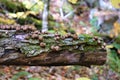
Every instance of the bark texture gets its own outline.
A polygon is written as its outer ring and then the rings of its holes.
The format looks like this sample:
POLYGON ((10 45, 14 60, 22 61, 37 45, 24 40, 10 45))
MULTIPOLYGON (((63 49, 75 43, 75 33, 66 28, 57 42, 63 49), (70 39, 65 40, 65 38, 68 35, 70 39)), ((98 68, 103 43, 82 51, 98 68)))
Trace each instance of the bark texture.
POLYGON ((81 54, 68 51, 55 52, 47 53, 43 53, 33 57, 27 57, 23 54, 16 51, 14 52, 10 51, 12 52, 7 53, 2 57, 0 59, 0 64, 3 65, 27 65, 42 66, 58 66, 73 65, 89 66, 92 65, 103 65, 106 61, 106 52, 99 52, 101 51, 94 53, 83 53, 81 54))
POLYGON ((98 65, 103 65, 106 61, 106 54, 107 56, 106 50, 102 47, 104 47, 104 44, 101 38, 97 37, 88 36, 84 35, 78 37, 76 34, 67 34, 63 36, 63 35, 58 34, 54 34, 46 33, 47 32, 41 33, 41 32, 36 30, 33 26, 29 26, 25 25, 26 26, 21 26, 15 25, 15 28, 12 24, 11 26, 5 25, 0 25, 1 30, 0 31, 0 64, 3 65, 26 65, 45 66, 54 66, 73 65, 79 65, 83 66, 98 65))

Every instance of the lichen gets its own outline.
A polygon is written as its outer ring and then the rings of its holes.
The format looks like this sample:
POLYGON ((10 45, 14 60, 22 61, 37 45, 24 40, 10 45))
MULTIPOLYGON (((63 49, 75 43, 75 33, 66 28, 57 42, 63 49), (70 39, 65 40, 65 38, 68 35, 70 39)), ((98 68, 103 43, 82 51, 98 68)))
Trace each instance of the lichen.
MULTIPOLYGON (((98 37, 94 39, 94 36, 86 35, 80 35, 78 36, 74 34, 68 34, 64 36, 57 33, 53 34, 47 33, 42 33, 38 31, 34 31, 34 28, 32 31, 32 28, 28 26, 24 26, 29 29, 30 28, 31 28, 31 32, 27 30, 24 30, 24 29, 22 26, 18 32, 17 28, 14 29, 17 29, 13 31, 11 30, 1 30, 0 33, 1 34, 0 41, 0 46, 4 45, 5 44, 10 44, 5 46, 10 46, 11 44, 13 48, 21 49, 19 50, 26 55, 28 57, 32 56, 36 56, 42 53, 48 53, 54 51, 61 51, 65 50, 72 51, 78 53, 88 52, 90 51, 95 52, 97 50, 101 49, 102 43, 103 45, 103 41, 102 39, 98 37), (20 38, 15 37, 19 35, 22 36, 23 36, 22 39, 20 38), (28 38, 27 39, 24 37, 28 36, 28 38), (40 40, 39 38, 40 36, 40 40)), ((2 29, 4 28, 2 27, 1 27, 2 29)))
POLYGON ((52 51, 51 46, 58 46, 60 47, 59 51, 64 50, 66 50, 78 52, 83 52, 92 51, 94 52, 101 47, 102 43, 101 41, 101 44, 98 44, 97 41, 93 41, 93 37, 85 38, 83 39, 85 40, 79 40, 81 39, 75 40, 72 39, 74 38, 69 38, 61 39, 56 41, 54 38, 55 37, 49 37, 51 36, 47 37, 46 35, 41 35, 45 38, 44 39, 42 42, 46 43, 45 47, 44 48, 40 47, 38 43, 39 41, 36 39, 29 39, 28 42, 30 43, 28 43, 23 46, 21 46, 21 50, 23 54, 24 52, 26 56, 27 54, 28 58, 30 56, 35 56, 40 54, 41 53, 45 52, 47 53, 52 51))

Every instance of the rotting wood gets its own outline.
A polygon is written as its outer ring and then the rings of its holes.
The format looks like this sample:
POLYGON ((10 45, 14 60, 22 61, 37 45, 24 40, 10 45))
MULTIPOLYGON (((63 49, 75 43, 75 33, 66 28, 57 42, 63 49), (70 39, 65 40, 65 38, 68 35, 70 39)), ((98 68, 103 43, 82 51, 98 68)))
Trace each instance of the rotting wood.
POLYGON ((100 37, 94 37, 89 35, 89 36, 84 35, 78 36, 75 34, 71 34, 61 35, 57 33, 55 34, 51 34, 46 32, 42 33, 34 28, 33 26, 29 26, 25 25, 26 26, 12 25, 11 26, 5 25, 0 25, 0 64, 3 65, 26 65, 45 66, 53 66, 72 65, 79 65, 83 66, 98 65, 103 65, 106 61, 106 56, 107 54, 105 49, 103 48, 105 47, 104 42, 100 37))

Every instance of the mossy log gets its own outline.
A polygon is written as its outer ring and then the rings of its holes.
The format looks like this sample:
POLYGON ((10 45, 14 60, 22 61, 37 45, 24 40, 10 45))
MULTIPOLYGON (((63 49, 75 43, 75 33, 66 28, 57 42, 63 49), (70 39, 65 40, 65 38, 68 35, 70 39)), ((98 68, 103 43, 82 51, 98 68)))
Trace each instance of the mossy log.
POLYGON ((78 36, 75 34, 69 34, 69 33, 65 35, 64 36, 57 33, 55 34, 48 33, 46 32, 42 33, 34 28, 30 26, 16 26, 14 27, 13 25, 9 26, 6 25, 6 26, 1 25, 0 28, 0 65, 26 65, 45 66, 53 66, 72 65, 79 65, 83 66, 98 65, 103 65, 106 61, 106 51, 104 48, 104 43, 102 39, 98 37, 88 36, 84 35, 78 36))
MULTIPOLYGON (((17 24, 18 23, 22 25, 29 24, 33 24, 39 29, 41 29, 42 25, 42 20, 36 18, 31 16, 26 17, 24 20, 24 18, 20 18, 17 20, 17 24)), ((50 29, 54 27, 51 26, 55 26, 56 22, 52 20, 48 22, 50 23, 48 24, 50 29)))
POLYGON ((20 11, 18 12, 22 11, 27 10, 24 5, 20 2, 11 0, 0 0, 2 10, 3 9, 5 9, 9 11, 10 12, 15 12, 13 13, 20 11))
MULTIPOLYGON (((27 15, 29 16, 25 18, 19 18, 19 19, 15 21, 14 19, 10 19, 4 16, 0 16, 0 24, 5 24, 3 25, 7 24, 9 25, 12 24, 17 24, 17 23, 21 25, 29 24, 33 24, 39 29, 41 29, 42 24, 42 20, 40 20, 31 16, 27 15)), ((55 21, 49 21, 49 27, 50 29, 54 27, 51 26, 55 26, 56 22, 55 24, 55 21)))

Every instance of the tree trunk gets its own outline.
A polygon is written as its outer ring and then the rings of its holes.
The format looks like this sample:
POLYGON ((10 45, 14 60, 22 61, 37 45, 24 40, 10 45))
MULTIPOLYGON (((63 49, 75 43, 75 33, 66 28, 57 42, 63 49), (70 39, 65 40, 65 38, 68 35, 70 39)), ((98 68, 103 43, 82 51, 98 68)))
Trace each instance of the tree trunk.
POLYGON ((91 37, 93 36, 86 36, 82 35, 82 36, 78 38, 79 37, 74 34, 67 34, 64 36, 59 34, 55 34, 41 33, 38 31, 32 31, 30 28, 30 26, 25 26, 27 25, 20 27, 20 30, 17 25, 16 30, 8 30, 14 26, 10 26, 9 28, 5 26, 0 26, 0 28, 9 29, 7 30, 0 30, 0 65, 26 65, 45 66, 51 66, 74 65, 89 66, 92 65, 103 65, 106 61, 106 50, 100 47, 103 46, 102 39, 91 37), (27 28, 24 28, 25 27, 27 28), (27 30, 28 29, 30 30, 27 30))
POLYGON ((48 19, 49 7, 49 0, 44 0, 44 8, 42 16, 42 32, 48 31, 48 19))

